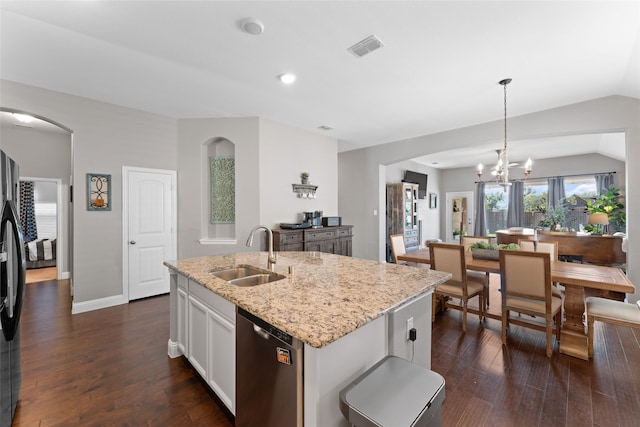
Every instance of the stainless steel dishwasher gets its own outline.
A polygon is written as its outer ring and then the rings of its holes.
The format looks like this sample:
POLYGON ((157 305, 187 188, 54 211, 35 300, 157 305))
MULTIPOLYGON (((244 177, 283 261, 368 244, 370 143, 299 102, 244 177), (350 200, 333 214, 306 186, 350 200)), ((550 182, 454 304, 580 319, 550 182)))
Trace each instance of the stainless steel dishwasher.
POLYGON ((266 427, 303 427, 303 343, 293 337, 242 309, 238 307, 236 327, 236 412, 235 427, 266 427))

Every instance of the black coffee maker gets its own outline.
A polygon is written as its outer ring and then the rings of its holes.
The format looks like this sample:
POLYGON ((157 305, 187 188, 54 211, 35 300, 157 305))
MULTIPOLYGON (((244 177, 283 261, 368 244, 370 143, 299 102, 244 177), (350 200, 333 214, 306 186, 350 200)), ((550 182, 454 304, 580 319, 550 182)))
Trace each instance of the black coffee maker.
POLYGON ((303 220, 304 222, 309 224, 314 228, 321 228, 322 226, 322 221, 323 211, 316 211, 312 212, 303 212, 303 220))

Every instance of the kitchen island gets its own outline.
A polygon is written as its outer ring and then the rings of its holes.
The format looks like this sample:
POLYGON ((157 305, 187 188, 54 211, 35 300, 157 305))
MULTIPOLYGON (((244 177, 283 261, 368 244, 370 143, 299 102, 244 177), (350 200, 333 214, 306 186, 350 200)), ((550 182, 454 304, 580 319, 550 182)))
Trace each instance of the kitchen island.
POLYGON ((168 352, 171 357, 184 355, 218 395, 231 412, 235 414, 235 310, 240 307, 304 343, 304 426, 348 426, 339 409, 338 392, 388 353, 407 358, 414 357, 414 362, 430 368, 431 312, 431 294, 435 286, 449 279, 449 274, 426 269, 378 262, 317 252, 279 252, 274 272, 282 275, 283 279, 251 287, 239 287, 209 273, 245 265, 266 269, 268 257, 266 251, 194 258, 165 263, 171 274, 171 321, 168 352), (407 321, 411 318, 419 338, 413 343, 406 339, 407 321))

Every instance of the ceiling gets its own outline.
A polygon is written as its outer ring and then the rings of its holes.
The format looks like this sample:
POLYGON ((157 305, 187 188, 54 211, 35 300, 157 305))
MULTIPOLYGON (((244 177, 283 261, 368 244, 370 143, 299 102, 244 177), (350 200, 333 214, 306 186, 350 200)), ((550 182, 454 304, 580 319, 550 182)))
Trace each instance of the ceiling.
MULTIPOLYGON (((0 78, 177 118, 230 117, 260 117, 337 138, 340 152, 502 119, 504 112, 502 87, 497 82, 507 76, 514 80, 508 87, 508 113, 510 117, 612 95, 640 98, 640 1, 301 1, 53 1, 1 0, 0 5, 0 78), (372 34, 378 37, 385 46, 359 58, 346 49, 372 34), (262 35, 250 35, 241 29, 240 20, 253 17, 265 24, 262 35), (285 72, 294 72, 298 80, 286 86, 276 78, 285 72)), ((532 153, 531 144, 550 144, 556 148, 534 152, 549 152, 562 147, 568 154, 589 151, 624 159, 624 142, 619 135, 590 135, 582 139, 518 142, 524 153, 532 153)), ((479 141, 477 150, 431 156, 419 160, 435 167, 454 167, 477 163, 480 155, 487 156, 486 164, 495 162, 494 149, 500 147, 500 134, 495 141, 479 141)), ((510 158, 516 159, 517 146, 510 146, 510 158)))

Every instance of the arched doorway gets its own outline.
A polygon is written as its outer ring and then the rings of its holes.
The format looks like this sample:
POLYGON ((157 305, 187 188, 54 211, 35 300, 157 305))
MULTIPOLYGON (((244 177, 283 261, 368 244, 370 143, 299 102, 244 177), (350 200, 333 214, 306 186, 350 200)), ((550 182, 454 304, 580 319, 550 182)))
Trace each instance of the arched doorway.
MULTIPOLYGON (((56 279, 72 279, 72 254, 73 214, 70 197, 73 177, 73 132, 65 126, 31 112, 22 111, 0 106, 0 133, 2 144, 0 148, 17 162, 21 179, 36 183, 45 183, 55 186, 54 195, 49 195, 43 205, 54 203, 55 219, 47 218, 42 221, 54 221, 53 232, 50 225, 42 224, 43 234, 48 241, 55 240, 55 251, 56 279)), ((30 265, 38 269, 38 262, 30 265)), ((69 281, 72 290, 72 280, 69 281)), ((52 250, 50 245, 48 251, 52 250)))

